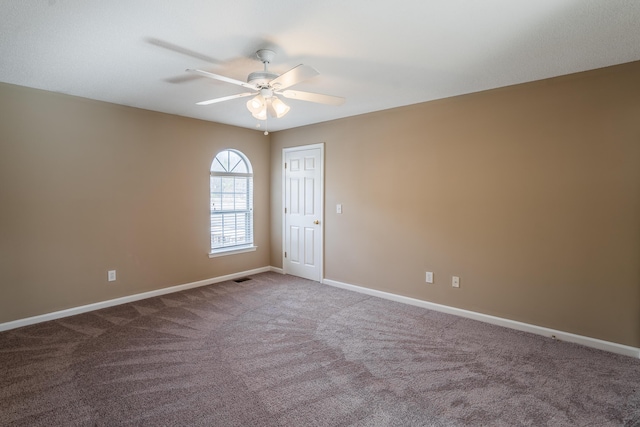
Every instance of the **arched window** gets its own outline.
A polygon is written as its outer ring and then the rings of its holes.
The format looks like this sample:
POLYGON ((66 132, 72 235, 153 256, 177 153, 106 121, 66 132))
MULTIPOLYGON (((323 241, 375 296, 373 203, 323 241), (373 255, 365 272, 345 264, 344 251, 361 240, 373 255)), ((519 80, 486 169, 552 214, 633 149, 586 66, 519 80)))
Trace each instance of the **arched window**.
POLYGON ((228 149, 220 152, 215 156, 210 169, 210 200, 211 222, 211 256, 221 255, 256 249, 253 245, 253 176, 251 164, 244 154, 236 150, 228 149))

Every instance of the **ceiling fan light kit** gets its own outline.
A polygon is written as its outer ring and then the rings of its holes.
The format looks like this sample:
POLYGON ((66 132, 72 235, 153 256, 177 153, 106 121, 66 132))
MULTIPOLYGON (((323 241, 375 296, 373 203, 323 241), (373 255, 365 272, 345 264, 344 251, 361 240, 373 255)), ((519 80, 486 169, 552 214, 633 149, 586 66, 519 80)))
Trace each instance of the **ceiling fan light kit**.
POLYGON ((206 77, 240 86, 254 91, 198 102, 197 105, 208 105, 242 97, 255 96, 246 103, 247 108, 254 118, 261 120, 267 120, 267 111, 273 118, 282 118, 290 111, 290 107, 275 95, 280 95, 287 98, 331 105, 342 105, 346 99, 339 97, 285 89, 319 74, 314 68, 301 64, 280 75, 269 71, 268 66, 275 56, 275 52, 267 49, 261 49, 256 52, 256 56, 265 65, 263 70, 250 73, 246 83, 238 80, 197 69, 187 69, 187 71, 197 73, 206 77))
POLYGON ((258 94, 258 95, 248 101, 246 105, 248 109, 254 116, 264 110, 264 109, 266 105, 266 101, 264 97, 260 94, 258 94))
POLYGON ((276 118, 280 118, 289 113, 290 107, 278 98, 274 96, 270 99, 269 106, 269 110, 272 116, 275 116, 276 118))

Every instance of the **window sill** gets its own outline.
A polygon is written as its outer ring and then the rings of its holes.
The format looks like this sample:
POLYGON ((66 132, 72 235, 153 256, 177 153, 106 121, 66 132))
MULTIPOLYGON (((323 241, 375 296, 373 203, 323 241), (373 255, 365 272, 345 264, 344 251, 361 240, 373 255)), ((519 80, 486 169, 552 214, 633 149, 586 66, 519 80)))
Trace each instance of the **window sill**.
POLYGON ((237 247, 235 248, 221 249, 213 251, 208 254, 209 258, 213 258, 218 257, 243 253, 256 251, 257 246, 250 245, 250 246, 237 247))

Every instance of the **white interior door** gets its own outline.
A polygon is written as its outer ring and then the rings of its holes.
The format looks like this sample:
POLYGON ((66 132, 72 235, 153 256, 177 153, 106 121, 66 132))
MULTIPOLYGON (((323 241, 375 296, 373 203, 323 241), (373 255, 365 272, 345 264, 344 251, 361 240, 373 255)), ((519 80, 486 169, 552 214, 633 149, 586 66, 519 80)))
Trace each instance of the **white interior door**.
POLYGON ((322 265, 323 175, 323 145, 314 145, 283 150, 284 166, 284 239, 283 269, 285 273, 317 281, 321 280, 322 265))

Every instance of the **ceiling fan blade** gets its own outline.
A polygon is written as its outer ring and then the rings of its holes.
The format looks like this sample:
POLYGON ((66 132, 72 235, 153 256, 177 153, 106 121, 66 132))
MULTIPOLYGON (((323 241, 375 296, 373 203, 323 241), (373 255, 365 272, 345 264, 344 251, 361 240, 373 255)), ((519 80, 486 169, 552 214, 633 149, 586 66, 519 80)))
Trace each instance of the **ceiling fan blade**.
POLYGON ((192 81, 197 80, 201 78, 201 76, 193 75, 181 75, 179 76, 171 77, 164 79, 164 81, 170 83, 175 84, 179 84, 192 81))
POLYGON ((254 85, 238 80, 216 74, 201 70, 197 69, 188 69, 185 71, 196 73, 204 76, 210 78, 229 83, 237 85, 254 90, 258 90, 258 88, 254 85))
POLYGON ((169 50, 194 58, 207 62, 214 64, 218 64, 222 62, 214 58, 192 50, 159 39, 153 38, 145 38, 146 42, 153 45, 169 50))
POLYGON ((218 98, 213 99, 196 103, 198 105, 209 105, 215 103, 221 102, 238 98, 250 96, 257 94, 248 92, 244 93, 218 98))
POLYGON ((290 90, 286 90, 281 92, 277 92, 275 93, 280 94, 287 98, 291 99, 295 99, 319 103, 331 105, 341 105, 345 102, 345 98, 329 95, 319 94, 307 92, 290 90))
POLYGON ((274 87, 278 90, 286 89, 287 88, 317 75, 320 73, 312 67, 300 64, 277 77, 270 82, 270 85, 274 87))

